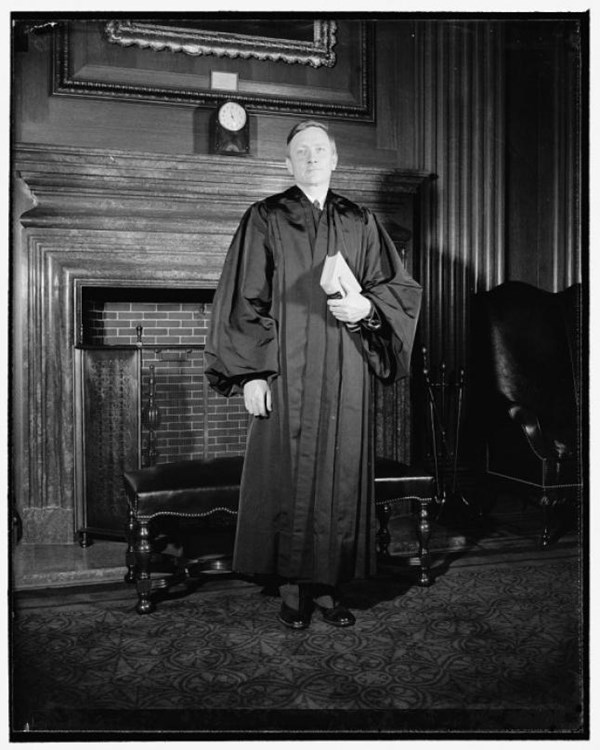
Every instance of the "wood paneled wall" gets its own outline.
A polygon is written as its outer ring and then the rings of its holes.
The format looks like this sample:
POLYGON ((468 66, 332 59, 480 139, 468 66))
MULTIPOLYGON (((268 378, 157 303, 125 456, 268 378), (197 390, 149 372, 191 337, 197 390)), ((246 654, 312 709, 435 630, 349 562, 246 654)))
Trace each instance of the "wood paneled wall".
POLYGON ((426 302, 421 323, 421 335, 433 361, 445 360, 452 368, 466 363, 469 357, 470 303, 473 294, 509 279, 524 281, 555 292, 581 280, 585 262, 581 214, 584 175, 582 171, 582 25, 574 20, 537 22, 463 21, 453 23, 436 20, 414 22, 414 118, 416 125, 411 131, 416 167, 436 175, 427 212, 424 245, 427 249, 419 264, 419 278, 425 288, 426 302))
POLYGON ((584 41, 580 22, 560 20, 552 23, 537 21, 508 28, 506 41, 507 95, 507 145, 506 154, 507 176, 507 277, 528 282, 549 291, 559 291, 581 280, 583 258, 582 193, 584 186, 582 168, 582 132, 585 92, 582 85, 584 41))
POLYGON ((451 368, 465 363, 469 324, 468 314, 470 298, 475 291, 492 287, 503 279, 505 260, 504 96, 503 29, 496 24, 481 22, 461 23, 417 22, 415 26, 415 92, 417 119, 420 124, 414 131, 415 150, 419 165, 436 175, 427 216, 425 246, 429 249, 420 262, 420 277, 428 297, 421 323, 421 335, 433 362, 446 361, 451 368))

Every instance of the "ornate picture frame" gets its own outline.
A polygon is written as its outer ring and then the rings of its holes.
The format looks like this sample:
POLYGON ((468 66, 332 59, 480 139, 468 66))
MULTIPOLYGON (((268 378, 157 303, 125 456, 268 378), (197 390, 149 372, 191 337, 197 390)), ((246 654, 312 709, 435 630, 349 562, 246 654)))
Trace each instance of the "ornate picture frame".
MULTIPOLYGON (((156 51, 166 49, 191 55, 213 55, 220 57, 281 61, 291 64, 302 64, 317 68, 322 66, 333 67, 336 61, 335 45, 337 25, 333 20, 312 20, 312 39, 293 38, 282 36, 275 37, 257 34, 187 27, 169 23, 149 23, 125 20, 110 20, 104 30, 109 41, 124 46, 134 45, 141 48, 150 48, 156 51)), ((242 22, 240 29, 245 30, 242 22)))
POLYGON ((202 28, 203 19, 195 16, 187 27, 183 21, 168 23, 153 19, 131 21, 108 19, 101 21, 68 21, 58 25, 54 33, 52 94, 59 95, 142 100, 198 106, 213 106, 225 97, 234 97, 251 111, 293 113, 368 122, 374 122, 374 57, 372 24, 368 21, 344 18, 334 21, 286 18, 280 24, 287 35, 278 37, 262 35, 260 19, 252 25, 252 33, 237 33, 245 28, 237 19, 232 24, 233 32, 202 28), (235 92, 211 88, 211 73, 216 70, 238 74, 239 86, 235 92), (302 31, 295 38, 294 22, 302 31))

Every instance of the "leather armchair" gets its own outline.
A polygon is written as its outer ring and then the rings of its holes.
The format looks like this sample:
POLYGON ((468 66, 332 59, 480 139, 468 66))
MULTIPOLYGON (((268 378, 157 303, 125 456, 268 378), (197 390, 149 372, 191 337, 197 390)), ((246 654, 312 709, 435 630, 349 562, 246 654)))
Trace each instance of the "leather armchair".
POLYGON ((559 293, 551 293, 521 282, 512 281, 475 296, 474 338, 478 375, 478 407, 486 445, 485 471, 488 478, 522 491, 536 500, 545 513, 540 543, 546 547, 556 535, 555 512, 557 506, 574 497, 581 498, 582 473, 581 468, 581 285, 575 285, 559 293))

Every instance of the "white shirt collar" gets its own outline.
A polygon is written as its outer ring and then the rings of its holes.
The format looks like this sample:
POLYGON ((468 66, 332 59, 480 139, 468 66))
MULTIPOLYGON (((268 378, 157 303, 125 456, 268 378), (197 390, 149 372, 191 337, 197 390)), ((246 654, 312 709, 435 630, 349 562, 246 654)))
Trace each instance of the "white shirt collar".
POLYGON ((324 207, 328 192, 328 189, 323 193, 316 195, 311 195, 309 194, 301 188, 299 188, 304 194, 311 203, 314 203, 315 200, 317 200, 321 209, 324 207))

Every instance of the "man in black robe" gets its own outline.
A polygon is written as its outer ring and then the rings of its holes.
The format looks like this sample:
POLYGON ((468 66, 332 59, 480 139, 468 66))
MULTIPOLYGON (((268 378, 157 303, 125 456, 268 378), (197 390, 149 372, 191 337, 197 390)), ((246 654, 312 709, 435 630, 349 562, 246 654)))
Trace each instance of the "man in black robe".
POLYGON ((315 607, 332 626, 354 625, 355 617, 339 600, 336 586, 353 578, 367 577, 374 569, 373 474, 369 373, 388 381, 407 374, 421 299, 421 288, 404 269, 392 241, 371 212, 328 190, 337 162, 336 144, 324 124, 305 120, 294 127, 288 138, 286 165, 296 186, 252 205, 245 214, 230 246, 214 300, 211 327, 206 348, 206 374, 213 389, 226 396, 243 391, 245 405, 251 416, 241 487, 233 565, 235 571, 253 576, 273 576, 283 597, 279 619, 287 627, 307 628, 315 607), (346 290, 343 298, 329 299, 319 284, 325 257, 340 251, 359 283, 362 292, 346 290))

